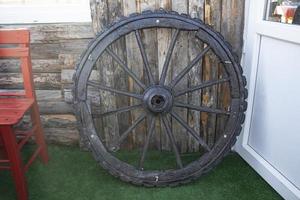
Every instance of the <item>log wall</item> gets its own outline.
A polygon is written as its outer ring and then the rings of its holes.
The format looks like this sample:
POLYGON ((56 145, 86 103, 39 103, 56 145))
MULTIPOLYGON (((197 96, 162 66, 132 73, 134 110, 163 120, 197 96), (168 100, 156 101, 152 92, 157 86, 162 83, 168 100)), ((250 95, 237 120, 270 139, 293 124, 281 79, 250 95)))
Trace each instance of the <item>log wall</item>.
MULTIPOLYGON (((122 16, 126 16, 133 12, 141 12, 145 10, 153 10, 161 7, 167 10, 174 10, 180 13, 185 13, 201 19, 225 36, 226 40, 230 42, 235 53, 240 57, 242 50, 242 42, 244 7, 244 0, 238 0, 120 0, 116 1, 106 0, 90 0, 92 17, 92 23, 45 24, 20 26, 6 26, 4 27, 28 27, 31 31, 31 45, 34 80, 43 123, 48 142, 67 144, 78 144, 79 136, 71 103, 73 98, 71 93, 72 77, 76 61, 95 33, 99 32, 110 23, 122 16)), ((149 62, 155 68, 153 72, 155 79, 159 77, 172 34, 171 30, 148 30, 142 33, 143 42, 148 50, 149 62)), ((178 111, 186 117, 186 121, 211 145, 215 139, 215 134, 224 122, 213 115, 202 114, 191 111, 178 111)), ((125 130, 140 113, 136 111, 129 115, 125 114, 115 117, 111 117, 98 123, 100 129, 108 144, 119 137, 119 133, 125 130), (109 133, 113 132, 113 138, 109 133)), ((116 70, 117 66, 107 57, 103 63, 109 66, 108 71, 101 71, 101 62, 92 76, 108 85, 119 84, 119 88, 126 86, 133 90, 139 90, 138 86, 129 79, 124 77, 121 71, 116 70)), ((18 90, 22 89, 22 79, 19 72, 18 62, 14 60, 0 60, 0 89, 18 90)), ((131 66, 142 65, 141 58, 137 57, 139 53, 133 34, 114 44, 113 50, 131 66)), ((187 85, 192 85, 201 79, 205 81, 219 76, 219 69, 211 70, 210 66, 216 64, 214 58, 209 55, 204 58, 202 63, 191 71, 183 82, 187 85)), ((185 66, 204 46, 195 47, 189 39, 191 35, 184 35, 178 43, 180 47, 176 49, 174 53, 178 59, 172 59, 170 63, 179 66, 185 66)), ((227 94, 222 94, 222 103, 215 97, 220 88, 214 87, 201 91, 200 98, 195 95, 183 97, 186 101, 213 107, 222 104, 228 99, 227 94)), ((178 144, 181 152, 195 151, 200 147, 186 134, 180 134, 186 130, 174 123, 172 128, 178 138, 178 144)), ((145 132, 147 122, 132 133, 124 146, 128 149, 143 144, 145 135, 136 133, 145 132)), ((163 130, 158 129, 156 136, 150 145, 162 150, 170 150, 170 145, 163 130)), ((104 106, 110 101, 109 108, 119 107, 127 103, 115 97, 102 95, 92 99, 104 106)), ((131 68, 138 76, 143 77, 145 72, 137 68, 131 68)), ((181 68, 175 68, 172 72, 173 76, 179 72, 181 68)), ((168 75, 167 80, 172 78, 172 75, 168 75)))
MULTIPOLYGON (((78 144, 79 136, 76 124, 76 120, 73 114, 71 89, 72 83, 72 77, 76 62, 79 58, 81 53, 86 47, 88 43, 94 36, 91 23, 68 23, 64 24, 47 24, 25 25, 10 25, 0 26, 0 28, 26 28, 30 29, 31 35, 31 52, 34 80, 38 103, 40 107, 41 117, 46 136, 48 142, 64 144, 69 145, 74 144, 78 144)), ((0 90, 21 90, 23 87, 23 82, 20 70, 19 61, 12 59, 0 59, 0 90)), ((28 124, 28 118, 26 116, 21 125, 28 124)))

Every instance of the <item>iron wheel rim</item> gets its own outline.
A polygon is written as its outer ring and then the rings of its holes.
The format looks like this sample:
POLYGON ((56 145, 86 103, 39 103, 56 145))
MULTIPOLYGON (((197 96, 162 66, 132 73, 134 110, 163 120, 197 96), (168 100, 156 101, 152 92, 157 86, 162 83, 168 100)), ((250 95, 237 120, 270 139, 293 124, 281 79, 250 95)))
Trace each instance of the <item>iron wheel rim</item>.
POLYGON ((100 164, 104 168, 109 170, 109 172, 125 181, 137 184, 150 185, 157 185, 157 186, 187 181, 198 177, 212 167, 235 142, 235 137, 239 134, 244 116, 245 106, 245 82, 241 73, 241 68, 235 59, 229 46, 223 42, 224 38, 209 27, 198 20, 192 19, 185 15, 179 15, 173 12, 167 13, 164 11, 158 11, 154 12, 149 12, 133 16, 126 18, 115 24, 96 37, 91 43, 86 52, 84 52, 80 62, 77 67, 75 77, 74 94, 76 114, 81 126, 81 131, 88 139, 95 158, 100 164), (134 30, 137 24, 145 24, 145 27, 139 27, 139 29, 154 27, 159 28, 161 27, 166 28, 170 27, 161 23, 173 20, 188 30, 198 31, 198 35, 199 39, 209 44, 213 51, 220 57, 231 76, 230 83, 232 95, 230 117, 223 133, 223 137, 219 140, 211 151, 205 154, 200 158, 180 169, 161 171, 146 171, 138 169, 116 158, 109 153, 99 138, 92 122, 89 106, 86 100, 86 91, 88 78, 95 61, 110 43, 134 30), (125 32, 120 31, 126 24, 129 27, 133 27, 131 31, 125 32), (117 32, 119 35, 114 39, 104 39, 117 32), (103 50, 93 54, 93 49, 102 48, 103 50), (205 37, 200 36, 201 32, 205 37), (156 23, 159 21, 161 24, 156 23))

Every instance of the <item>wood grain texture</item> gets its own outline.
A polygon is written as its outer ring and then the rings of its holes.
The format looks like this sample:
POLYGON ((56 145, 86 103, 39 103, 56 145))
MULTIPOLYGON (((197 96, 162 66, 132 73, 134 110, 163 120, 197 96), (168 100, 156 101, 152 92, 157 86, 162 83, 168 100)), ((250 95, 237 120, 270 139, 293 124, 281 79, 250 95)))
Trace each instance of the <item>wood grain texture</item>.
MULTIPOLYGON (((92 15, 93 21, 93 29, 95 33, 96 33, 104 29, 110 23, 117 19, 121 15, 117 12, 122 12, 122 8, 119 2, 110 2, 105 0, 100 2, 98 1, 91 1, 91 4, 95 11, 92 15)), ((106 144, 108 148, 112 147, 114 141, 116 141, 119 137, 119 126, 118 117, 115 115, 111 115, 103 118, 96 119, 97 128, 102 136, 99 137, 105 138, 106 144)), ((96 66, 99 74, 99 80, 100 84, 105 86, 112 87, 116 86, 114 73, 117 66, 113 64, 112 57, 106 53, 103 53, 96 66)), ((99 95, 100 97, 100 103, 101 111, 104 112, 117 108, 117 103, 116 101, 117 97, 109 92, 101 91, 99 95)))
MULTIPOLYGON (((62 95, 61 90, 36 90, 35 92, 37 97, 37 101, 61 101, 62 99, 62 95)), ((5 92, 21 92, 25 90, 4 89, 0 89, 0 93, 5 92)))
MULTIPOLYGON (((158 50, 157 29, 156 28, 152 28, 150 29, 142 30, 141 33, 143 45, 145 50, 154 80, 155 84, 158 84, 159 80, 158 56, 157 51, 158 53, 158 50)), ((159 120, 155 120, 154 129, 154 134, 150 141, 149 148, 160 149, 160 135, 161 135, 159 127, 160 127, 160 122, 159 120)), ((142 0, 143 1, 138 1, 138 7, 141 9, 138 11, 142 12, 146 10, 153 10, 157 9, 157 3, 156 1, 152 1, 142 0)), ((150 119, 147 119, 147 123, 146 125, 148 129, 150 126, 150 119)), ((148 78, 146 78, 148 84, 150 82, 148 78)), ((144 70, 144 74, 146 74, 145 68, 144 70)), ((148 134, 147 130, 144 132, 148 134)), ((142 143, 145 144, 144 140, 142 143)))
POLYGON ((32 43, 31 46, 31 55, 32 59, 58 59, 59 55, 65 53, 80 54, 87 46, 90 41, 90 39, 71 39, 73 40, 68 40, 56 41, 56 43, 32 43))
MULTIPOLYGON (((20 25, 6 25, 2 28, 29 28, 31 35, 31 53, 33 73, 37 98, 40 109, 41 117, 47 136, 47 140, 55 143, 66 144, 78 144, 78 131, 75 125, 76 121, 73 115, 72 98, 68 99, 70 92, 70 88, 73 83, 72 78, 76 63, 79 58, 81 53, 85 48, 90 40, 94 35, 92 28, 91 23, 62 23, 60 24, 42 24, 20 25), (65 96, 65 89, 67 91, 65 96)), ((19 91, 23 86, 23 82, 21 74, 20 63, 17 59, 0 59, 0 87, 1 91, 8 90, 19 91)), ((99 102, 99 97, 91 95, 93 100, 96 98, 99 102)), ((91 73, 95 80, 98 76, 91 73)))
MULTIPOLYGON (((120 90, 127 91, 128 91, 128 77, 127 73, 123 70, 115 60, 113 60, 111 64, 112 64, 114 80, 113 79, 114 85, 114 87, 120 90)), ((129 127, 130 121, 130 113, 128 112, 123 112, 125 113, 120 113, 114 116, 115 117, 117 118, 116 121, 118 124, 115 137, 113 139, 114 141, 119 140, 120 136, 120 134, 124 133, 129 127)), ((108 6, 109 14, 108 16, 109 18, 110 23, 118 19, 125 14, 123 14, 124 6, 122 1, 110 1, 108 6)), ((126 42, 124 37, 114 42, 111 46, 111 50, 125 63, 126 63, 126 42)), ((125 107, 129 105, 129 97, 123 96, 117 96, 115 100, 115 107, 118 108, 125 107)), ((128 146, 128 142, 127 142, 122 144, 122 145, 126 147, 128 146)))
MULTIPOLYGON (((204 19, 205 23, 211 25, 215 30, 220 31, 221 25, 221 7, 222 9, 221 1, 215 0, 205 0, 205 12, 204 19)), ((204 138, 209 146, 213 146, 215 140, 216 128, 216 123, 217 115, 203 112, 201 114, 201 133, 204 138)), ((204 58, 203 68, 203 72, 202 77, 203 81, 212 80, 216 80, 218 76, 218 61, 217 57, 212 53, 214 52, 209 51, 204 58)), ((212 87, 206 88, 202 90, 202 105, 212 108, 217 108, 217 87, 212 85, 212 87)))
MULTIPOLYGON (((34 73, 33 76, 35 88, 43 90, 48 89, 60 89, 61 87, 61 77, 60 73, 34 73)), ((18 89, 23 88, 23 79, 22 74, 18 73, 0 73, 0 88, 11 89, 18 89)))
MULTIPOLYGON (((70 53, 66 52, 67 53, 62 53, 58 55, 58 62, 62 70, 63 69, 75 69, 73 68, 77 65, 76 64, 80 57, 80 54, 74 53, 72 55, 71 51, 70 53)), ((55 60, 57 60, 56 58, 55 60)))
MULTIPOLYGON (((145 76, 143 68, 143 63, 139 48, 137 43, 136 38, 134 33, 130 33, 125 37, 126 43, 126 55, 127 63, 132 72, 136 74, 139 79, 143 82, 145 82, 145 76)), ((128 148, 132 149, 142 144, 145 138, 146 132, 146 122, 142 121, 128 136, 127 142, 129 143, 128 148)), ((124 0, 124 14, 128 16, 129 14, 142 11, 141 10, 139 1, 128 0, 124 0)), ((138 93, 142 92, 142 89, 133 79, 129 78, 128 82, 129 90, 138 93)), ((133 124, 135 120, 139 118, 142 113, 138 110, 132 110, 131 113, 131 120, 130 124, 133 124)), ((130 97, 130 105, 135 105, 141 102, 140 101, 130 97)))
MULTIPOLYGON (((174 56, 170 63, 172 67, 172 80, 187 66, 189 62, 188 53, 188 33, 185 31, 181 31, 178 38, 176 45, 174 49, 174 56)), ((172 129, 174 133, 175 138, 179 147, 180 152, 188 152, 188 146, 189 136, 187 130, 183 127, 173 118, 171 124, 172 122, 172 129)), ((180 13, 188 13, 188 0, 172 0, 172 10, 176 11, 180 13)), ((183 89, 188 87, 188 81, 186 75, 176 86, 175 90, 183 89)), ((176 108, 175 110, 181 117, 187 123, 187 109, 183 108, 176 108)), ((185 102, 187 101, 187 95, 183 95, 177 98, 178 101, 185 102)))
MULTIPOLYGON (((72 81, 73 75, 75 71, 74 69, 64 69, 62 70, 61 71, 61 83, 65 84, 72 83, 73 83, 73 79, 72 81)), ((100 76, 98 72, 96 71, 98 70, 94 70, 91 72, 90 79, 90 80, 94 81, 98 81, 100 79, 99 75, 100 76)))
POLYGON ((238 56, 239 60, 241 59, 242 51, 243 40, 244 18, 244 6, 245 2, 242 0, 225 0, 227 1, 222 1, 222 13, 221 28, 221 32, 227 41, 231 44, 233 48, 233 52, 238 56))
POLYGON ((33 24, 11 25, 5 25, 0 28, 12 28, 10 29, 19 28, 25 28, 30 30, 30 39, 31 43, 53 43, 61 40, 80 39, 89 39, 94 37, 94 35, 90 23, 86 23, 85 22, 81 23, 63 23, 33 24))
POLYGON ((52 101, 46 102, 42 101, 38 103, 40 109, 40 113, 43 114, 73 114, 74 112, 72 105, 67 103, 63 101, 56 101, 50 102, 52 101))
MULTIPOLYGON (((204 48, 204 44, 199 40, 195 39, 195 33, 189 33, 188 38, 188 55, 190 61, 198 55, 204 48)), ((188 87, 191 87, 200 84, 202 81, 203 64, 202 60, 194 66, 188 74, 188 87)), ((198 18, 199 19, 204 20, 204 12, 205 0, 189 0, 189 15, 194 18, 198 18)), ((191 110, 188 110, 188 124, 200 135, 201 125, 200 112, 191 110)), ((200 90, 192 93, 188 94, 188 102, 193 105, 201 106, 201 96, 202 92, 200 90)), ((194 137, 189 136, 188 141, 188 152, 195 152, 199 151, 199 144, 192 138, 194 137)))
POLYGON ((79 133, 77 129, 63 128, 44 128, 45 137, 47 142, 50 143, 54 144, 71 145, 78 145, 79 137, 79 133))
MULTIPOLYGON (((41 115, 41 121, 43 125, 44 128, 64 128, 75 129, 77 125, 76 124, 76 119, 74 115, 66 114, 49 114, 51 115, 46 114, 45 115, 41 115)), ((18 128, 22 129, 26 129, 26 127, 31 126, 30 119, 31 118, 27 115, 25 115, 21 122, 18 124, 18 128)))
MULTIPOLYGON (((244 24, 244 6, 245 2, 240 0, 231 0, 227 1, 222 1, 222 12, 221 29, 221 33, 224 37, 232 46, 233 52, 237 55, 237 59, 240 60, 242 55, 243 37, 242 39, 244 24)), ((218 91, 219 95, 218 102, 218 107, 225 110, 229 109, 231 99, 229 93, 229 84, 223 84, 218 86, 218 91)), ((228 119, 226 116, 218 116, 217 119, 216 135, 216 139, 219 137, 228 119)), ((218 74, 219 78, 226 76, 226 73, 222 64, 219 64, 219 70, 218 74)))
MULTIPOLYGON (((101 99, 100 97, 99 90, 94 89, 93 87, 89 87, 89 90, 87 94, 87 99, 91 102, 92 106, 100 106, 101 99)), ((68 88, 65 88, 63 91, 63 98, 66 103, 72 104, 73 102, 73 96, 72 89, 68 88)))
MULTIPOLYGON (((157 33, 158 49, 157 53, 158 65, 159 77, 161 77, 161 75, 166 58, 166 55, 170 46, 170 44, 172 36, 172 30, 170 29, 165 28, 163 29, 157 29, 157 33)), ((155 130, 160 130, 160 149, 163 150, 171 150, 171 145, 170 145, 168 136, 164 127, 163 127, 161 122, 157 122, 157 129, 155 130)), ((159 7, 164 9, 167 10, 172 10, 172 1, 170 0, 160 0, 159 3, 159 7)), ((170 82, 172 77, 171 70, 168 70, 167 72, 166 81, 164 82, 168 83, 170 82)), ((173 52, 172 54, 171 58, 172 56, 173 58, 173 52)), ((169 69, 171 68, 169 65, 169 69)))
MULTIPOLYGON (((38 59, 36 60, 32 60, 32 69, 34 73, 59 73, 61 69, 61 66, 58 60, 56 59, 38 59)), ((20 61, 16 59, 0 59, 0 72, 3 73, 20 73, 20 61)))

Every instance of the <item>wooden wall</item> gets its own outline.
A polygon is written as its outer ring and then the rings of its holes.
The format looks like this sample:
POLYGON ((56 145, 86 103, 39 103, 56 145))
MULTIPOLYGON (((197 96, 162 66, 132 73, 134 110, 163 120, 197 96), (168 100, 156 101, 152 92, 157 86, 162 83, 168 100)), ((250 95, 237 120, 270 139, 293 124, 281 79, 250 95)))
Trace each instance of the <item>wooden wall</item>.
MULTIPOLYGON (((49 24, 27 25, 17 25, 1 26, 1 28, 12 28, 25 27, 30 29, 31 33, 31 53, 35 86, 43 124, 48 142, 67 144, 77 144, 79 137, 78 131, 76 125, 76 120, 73 114, 71 89, 72 81, 72 77, 74 70, 75 64, 81 53, 86 47, 90 39, 94 37, 92 29, 91 23, 69 23, 65 24, 49 24)), ((20 90, 23 87, 19 64, 18 60, 6 60, 0 59, 0 89, 20 90)), ((28 118, 24 118, 24 124, 28 122, 28 118)))
MULTIPOLYGON (((78 144, 79 136, 71 103, 72 99, 71 88, 75 64, 81 53, 86 47, 92 37, 110 23, 122 16, 126 16, 133 12, 141 12, 145 10, 153 10, 161 7, 167 10, 174 10, 180 13, 187 13, 202 20, 223 34, 232 45, 235 52, 240 56, 242 51, 242 40, 244 4, 244 0, 120 0, 116 1, 106 0, 90 0, 93 23, 44 24, 36 25, 26 25, 31 31, 32 42, 31 47, 34 78, 41 114, 46 135, 49 142, 68 144, 78 144)), ((165 53, 170 41, 172 32, 165 30, 149 30, 143 37, 143 41, 152 52, 146 52, 152 56, 150 63, 155 63, 156 78, 163 64, 165 53), (157 40, 161 42, 152 42, 157 40)), ((201 114, 190 111, 186 113, 181 113, 187 116, 188 123, 205 138, 208 143, 213 143, 214 138, 208 138, 218 129, 216 116, 201 114)), ((126 114, 104 120, 99 123, 102 132, 106 138, 108 144, 117 138, 119 133, 130 125, 132 121, 137 118, 139 113, 134 113, 130 115, 126 114), (109 136, 108 132, 114 132, 113 137, 109 136)), ((12 89, 17 90, 22 87, 22 80, 15 60, 0 60, 0 89, 12 89)), ((125 40, 119 41, 112 48, 131 65, 137 65, 142 62, 135 55, 139 53, 132 42, 135 38, 128 36, 125 40)), ((215 63, 213 58, 206 57, 200 66, 193 71, 185 81, 189 84, 198 79, 208 80, 219 76, 218 71, 211 71, 209 66, 215 63)), ((195 48, 187 35, 179 42, 181 47, 176 53, 179 59, 170 61, 175 64, 186 64, 200 49, 195 48)), ((133 89, 138 89, 136 85, 125 78, 119 80, 123 72, 115 71, 116 66, 111 65, 110 71, 101 71, 99 66, 99 76, 107 84, 127 85, 133 89)), ((213 88, 208 90, 203 90, 200 99, 196 97, 190 97, 189 101, 213 107, 220 102, 215 98, 219 88, 213 88)), ((194 151, 199 148, 190 138, 179 133, 185 130, 174 124, 173 129, 177 134, 181 152, 194 151)), ((162 150, 170 150, 170 145, 162 129, 157 135, 152 145, 162 150)), ((141 145, 145 135, 133 133, 125 145, 128 149, 141 145)), ((102 106, 109 100, 111 108, 125 104, 121 100, 110 96, 100 96, 102 106)), ((134 132, 144 132, 147 124, 140 127, 134 132)), ((112 63, 111 58, 107 57, 102 65, 112 63)), ((131 69, 140 76, 143 72, 138 69, 131 69)), ((15 25, 10 27, 24 27, 24 25, 15 25)), ((181 69, 175 68, 174 75, 181 69)), ((228 98, 224 94, 224 99, 228 98)))
MULTIPOLYGON (((230 42, 235 53, 240 57, 242 50, 242 43, 244 12, 244 0, 120 0, 116 1, 104 0, 90 0, 93 25, 93 29, 95 33, 99 32, 108 25, 122 16, 127 16, 131 13, 162 8, 188 14, 194 17, 199 18, 223 34, 227 41, 230 42)), ((172 34, 172 30, 160 30, 151 29, 142 31, 142 38, 155 79, 159 76, 162 68, 166 53, 172 34)), ((200 113, 189 110, 178 110, 179 114, 203 137, 210 146, 214 143, 225 121, 224 119, 219 119, 215 114, 200 113)), ((96 120, 96 124, 101 124, 101 127, 97 127, 108 147, 117 139, 120 135, 141 114, 135 111, 127 115, 111 116, 101 120, 96 120)), ((126 79, 126 75, 121 72, 116 73, 116 65, 109 56, 103 54, 102 61, 98 63, 99 77, 102 84, 117 87, 137 91, 138 87, 133 83, 126 79), (102 69, 104 65, 107 69, 102 69)), ((170 78, 179 73, 204 46, 195 46, 188 33, 181 33, 183 34, 178 41, 178 48, 173 52, 174 56, 171 61, 171 65, 176 66, 168 77, 170 78)), ((134 72, 143 79, 144 75, 143 69, 134 66, 139 66, 143 65, 141 60, 138 56, 140 53, 136 44, 134 36, 128 35, 125 39, 117 41, 111 48, 123 59, 124 59, 134 72)), ((194 68, 184 80, 180 87, 186 87, 200 80, 201 81, 216 79, 221 77, 220 68, 211 66, 218 66, 219 64, 216 58, 211 54, 209 54, 203 59, 201 64, 194 68)), ((222 88, 214 87, 201 91, 200 95, 183 96, 182 100, 194 103, 195 105, 200 104, 213 108, 220 107, 227 110, 229 95, 222 88)), ((171 122, 176 139, 181 152, 197 151, 199 147, 188 134, 185 134, 186 130, 177 123, 171 122)), ((131 148, 142 145, 145 138, 145 132, 148 125, 146 121, 143 125, 138 127, 130 136, 124 148, 131 148)), ((152 146, 161 150, 169 150, 170 146, 163 129, 156 128, 156 136, 152 142, 152 146)), ((100 107, 112 109, 121 105, 120 99, 112 95, 108 96, 100 93, 100 107)), ((131 100, 130 104, 137 104, 131 100)))

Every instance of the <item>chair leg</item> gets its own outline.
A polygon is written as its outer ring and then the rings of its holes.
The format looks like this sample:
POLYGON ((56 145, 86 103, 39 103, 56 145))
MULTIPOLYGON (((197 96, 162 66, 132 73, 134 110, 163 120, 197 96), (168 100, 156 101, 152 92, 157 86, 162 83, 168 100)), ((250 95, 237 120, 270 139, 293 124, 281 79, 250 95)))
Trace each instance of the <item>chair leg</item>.
POLYGON ((2 137, 3 140, 2 140, 8 156, 9 161, 10 159, 11 172, 15 183, 17 194, 19 200, 28 200, 28 194, 27 185, 24 173, 23 166, 20 154, 20 152, 18 149, 17 144, 16 137, 13 131, 12 127, 7 125, 8 126, 0 126, 0 133, 2 137))
POLYGON ((45 163, 43 164, 47 164, 49 159, 48 155, 47 146, 45 142, 44 133, 41 123, 38 106, 36 102, 35 102, 32 107, 31 112, 31 119, 34 126, 36 126, 35 137, 36 142, 41 148, 40 154, 39 155, 42 160, 45 163))

